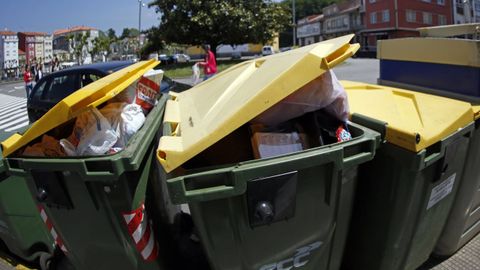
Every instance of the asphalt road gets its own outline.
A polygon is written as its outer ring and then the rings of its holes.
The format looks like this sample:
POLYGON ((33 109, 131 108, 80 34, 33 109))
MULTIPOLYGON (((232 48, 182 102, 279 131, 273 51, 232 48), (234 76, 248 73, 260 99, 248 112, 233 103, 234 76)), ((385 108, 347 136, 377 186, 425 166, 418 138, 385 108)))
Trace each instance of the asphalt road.
POLYGON ((10 96, 21 97, 25 98, 26 97, 26 93, 24 83, 22 82, 14 82, 12 83, 0 83, 0 94, 8 95, 10 96))
MULTIPOLYGON (((341 64, 332 69, 338 78, 338 79, 342 80, 346 80, 355 81, 373 84, 376 84, 377 80, 379 76, 379 60, 375 59, 368 59, 350 58, 341 64)), ((189 76, 185 78, 176 78, 175 80, 185 84, 192 84, 192 80, 189 76)))

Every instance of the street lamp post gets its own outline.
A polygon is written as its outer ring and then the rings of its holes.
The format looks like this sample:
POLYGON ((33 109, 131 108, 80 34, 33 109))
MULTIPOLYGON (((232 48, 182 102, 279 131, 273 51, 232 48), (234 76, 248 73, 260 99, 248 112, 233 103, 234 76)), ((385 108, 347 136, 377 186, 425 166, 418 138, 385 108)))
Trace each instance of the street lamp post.
POLYGON ((292 21, 293 29, 292 33, 293 41, 293 46, 297 45, 296 44, 296 21, 295 0, 292 0, 292 21))
POLYGON ((145 7, 145 4, 141 1, 143 0, 138 0, 139 4, 139 24, 138 28, 139 34, 138 38, 139 40, 139 45, 140 47, 141 39, 141 13, 142 7, 145 7))

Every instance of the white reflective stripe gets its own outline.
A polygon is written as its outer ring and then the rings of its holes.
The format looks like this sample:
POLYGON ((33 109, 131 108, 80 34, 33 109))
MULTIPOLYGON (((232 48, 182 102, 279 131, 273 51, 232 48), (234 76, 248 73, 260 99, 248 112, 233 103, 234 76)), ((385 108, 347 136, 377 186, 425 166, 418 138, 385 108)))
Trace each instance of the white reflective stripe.
POLYGON ((60 248, 63 252, 68 252, 68 251, 64 245, 61 245, 60 248))
POLYGON ((137 228, 133 233, 132 236, 136 244, 137 243, 140 241, 144 234, 148 225, 148 219, 145 214, 142 216, 142 220, 141 222, 137 228))
POLYGON ((40 214, 41 217, 44 223, 46 223, 48 218, 44 209, 42 207, 40 214))
POLYGON ((147 246, 141 252, 142 257, 146 260, 151 254, 154 248, 154 243, 155 245, 154 238, 155 238, 154 235, 152 226, 150 224, 150 228, 151 232, 147 246))
POLYGON ((50 232, 54 240, 57 241, 57 238, 58 236, 54 228, 52 226, 52 230, 51 228, 50 232))
POLYGON ((131 213, 133 214, 127 214, 127 215, 125 214, 123 215, 127 225, 129 224, 131 220, 135 217, 135 213, 131 213))

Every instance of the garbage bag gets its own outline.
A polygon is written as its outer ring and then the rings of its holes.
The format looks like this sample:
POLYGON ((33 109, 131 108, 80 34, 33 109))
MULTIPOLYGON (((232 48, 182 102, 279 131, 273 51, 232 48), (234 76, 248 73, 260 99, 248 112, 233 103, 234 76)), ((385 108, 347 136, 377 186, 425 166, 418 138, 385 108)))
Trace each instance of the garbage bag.
POLYGON ((66 156, 66 152, 64 150, 61 146, 60 142, 56 139, 52 137, 47 135, 43 135, 42 138, 41 142, 35 144, 31 146, 27 146, 24 151, 22 155, 29 156, 38 156, 51 157, 66 156))
POLYGON ((323 108, 334 117, 343 122, 348 121, 349 108, 347 96, 345 90, 338 80, 333 71, 328 71, 302 87, 252 120, 252 122, 267 125, 276 125, 302 115, 306 113, 319 110, 323 108))
POLYGON ((110 124, 113 130, 117 133, 118 137, 117 143, 114 146, 114 148, 124 148, 130 139, 143 125, 145 121, 145 116, 141 106, 136 104, 116 103, 110 103, 100 110, 110 124))
POLYGON ((101 155, 106 153, 114 146, 118 139, 118 135, 115 130, 113 130, 108 120, 95 108, 90 108, 90 109, 78 116, 75 123, 72 134, 66 140, 62 139, 60 143, 63 147, 66 153, 71 156, 101 155))
POLYGON ((197 63, 192 66, 192 74, 193 72, 192 79, 192 85, 195 85, 199 83, 200 79, 200 70, 197 63))

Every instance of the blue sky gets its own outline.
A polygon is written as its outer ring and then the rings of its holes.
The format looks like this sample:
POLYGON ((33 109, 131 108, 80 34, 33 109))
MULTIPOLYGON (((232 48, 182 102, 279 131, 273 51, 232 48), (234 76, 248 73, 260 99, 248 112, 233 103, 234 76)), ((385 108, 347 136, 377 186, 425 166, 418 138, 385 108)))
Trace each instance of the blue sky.
MULTIPOLYGON (((116 32, 117 36, 120 35, 123 28, 128 27, 138 28, 139 5, 137 0, 28 0, 0 0, 0 30, 8 29, 16 32, 27 31, 38 31, 51 33, 58 29, 63 29, 79 25, 90 26, 105 31, 109 28, 113 28, 116 32)), ((155 13, 154 9, 147 6, 142 8, 142 31, 151 27, 159 24, 159 15, 155 13)), ((151 0, 142 0, 147 3, 151 0)))

